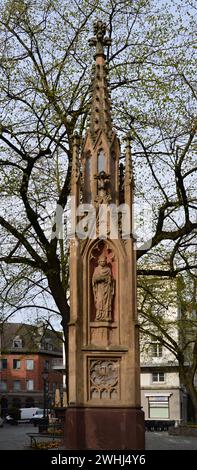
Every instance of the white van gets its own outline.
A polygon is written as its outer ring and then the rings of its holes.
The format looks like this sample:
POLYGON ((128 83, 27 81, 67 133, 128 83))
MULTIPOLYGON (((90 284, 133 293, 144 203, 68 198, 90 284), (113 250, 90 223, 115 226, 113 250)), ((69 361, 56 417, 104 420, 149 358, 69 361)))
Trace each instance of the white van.
POLYGON ((30 408, 21 408, 20 411, 21 412, 20 419, 23 420, 31 420, 31 419, 39 409, 38 407, 34 407, 30 408))
MULTIPOLYGON (((38 407, 34 407, 30 408, 20 408, 20 419, 17 421, 30 421, 35 414, 39 409, 38 407)), ((13 421, 12 417, 8 416, 6 416, 6 421, 10 423, 11 425, 11 421, 13 421)))

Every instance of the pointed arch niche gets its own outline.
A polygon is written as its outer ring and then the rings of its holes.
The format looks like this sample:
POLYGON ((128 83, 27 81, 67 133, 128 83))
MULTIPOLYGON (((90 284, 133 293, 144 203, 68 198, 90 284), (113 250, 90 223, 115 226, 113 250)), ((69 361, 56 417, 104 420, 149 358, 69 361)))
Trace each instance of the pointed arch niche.
MULTIPOLYGON (((108 346, 109 345, 119 345, 119 262, 116 248, 110 240, 97 240, 90 246, 84 261, 87 266, 87 294, 85 311, 87 312, 86 322, 87 340, 87 344, 108 346), (100 257, 104 257, 106 263, 105 267, 111 278, 111 289, 110 294, 111 298, 109 314, 98 315, 95 297, 94 285, 95 274, 98 270, 100 257)), ((106 296, 102 306, 105 308, 107 302, 106 296)))

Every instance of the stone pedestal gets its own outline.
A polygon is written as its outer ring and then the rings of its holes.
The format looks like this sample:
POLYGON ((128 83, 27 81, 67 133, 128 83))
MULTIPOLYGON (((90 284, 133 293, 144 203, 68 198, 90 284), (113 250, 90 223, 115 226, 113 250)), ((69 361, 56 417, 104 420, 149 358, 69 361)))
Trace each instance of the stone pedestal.
POLYGON ((101 408, 97 407, 91 408, 73 407, 69 406, 66 411, 65 442, 66 449, 77 450, 93 449, 106 450, 142 450, 145 448, 144 427, 144 414, 141 409, 133 408, 123 408, 105 407, 101 408))

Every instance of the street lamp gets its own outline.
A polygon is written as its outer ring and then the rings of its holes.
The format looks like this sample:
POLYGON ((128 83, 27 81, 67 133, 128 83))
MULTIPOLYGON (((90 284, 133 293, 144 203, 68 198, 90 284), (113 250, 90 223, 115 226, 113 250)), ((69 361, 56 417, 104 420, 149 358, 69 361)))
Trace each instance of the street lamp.
POLYGON ((44 401, 44 411, 43 416, 45 419, 48 415, 48 381, 49 373, 46 367, 45 366, 42 373, 43 383, 43 389, 44 393, 43 397, 44 401))

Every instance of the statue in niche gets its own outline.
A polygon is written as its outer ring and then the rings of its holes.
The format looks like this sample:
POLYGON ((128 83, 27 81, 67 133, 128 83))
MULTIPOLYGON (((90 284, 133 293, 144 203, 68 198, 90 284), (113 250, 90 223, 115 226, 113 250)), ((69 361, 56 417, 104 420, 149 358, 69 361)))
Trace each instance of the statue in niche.
POLYGON ((94 176, 94 178, 98 180, 98 194, 95 199, 96 205, 103 204, 107 204, 111 201, 111 197, 109 193, 108 194, 108 189, 110 177, 110 175, 106 174, 105 171, 101 171, 99 174, 94 176))
POLYGON ((112 319, 112 303, 115 289, 114 288, 114 280, 112 277, 111 270, 107 263, 106 257, 104 255, 100 255, 98 262, 98 266, 95 268, 92 279, 92 283, 94 296, 94 301, 96 309, 96 321, 108 321, 112 319))

